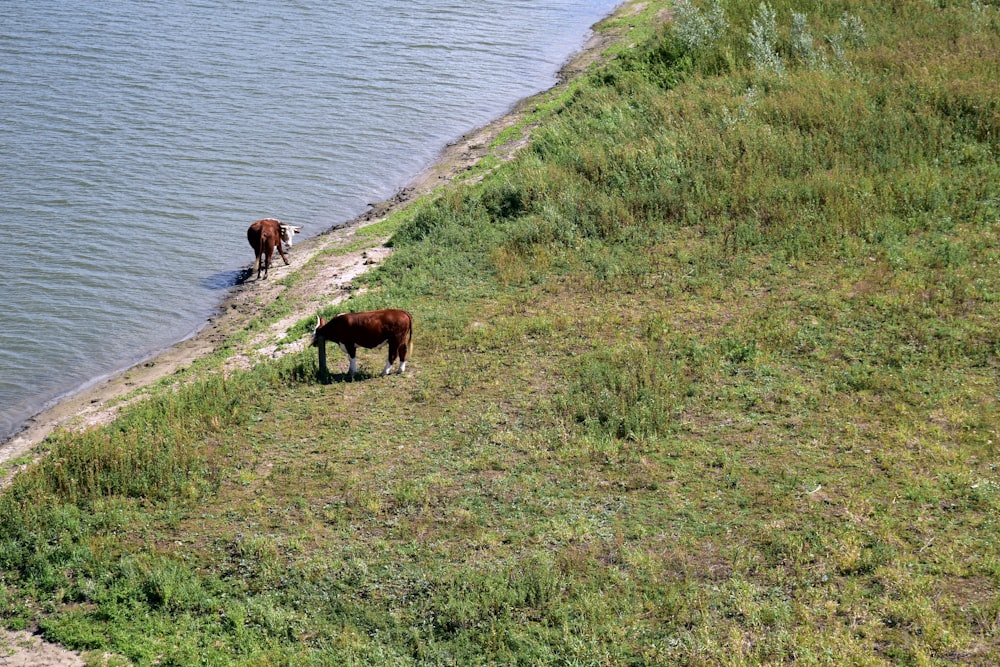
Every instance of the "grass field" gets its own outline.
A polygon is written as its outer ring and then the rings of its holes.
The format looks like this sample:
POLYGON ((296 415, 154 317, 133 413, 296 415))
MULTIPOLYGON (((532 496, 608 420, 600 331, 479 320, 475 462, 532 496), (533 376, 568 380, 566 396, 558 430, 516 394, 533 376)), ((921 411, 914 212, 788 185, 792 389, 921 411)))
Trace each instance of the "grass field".
MULTIPOLYGON (((0 616, 9 628, 39 627, 47 638, 88 653, 93 664, 182 665, 510 665, 995 664, 1000 661, 1000 162, 1000 11, 994 3, 944 0, 730 2, 651 3, 619 20, 636 24, 616 58, 538 106, 529 146, 473 184, 448 186, 379 225, 393 234, 391 259, 357 281, 367 289, 339 308, 404 307, 415 315, 415 351, 406 375, 379 378, 383 353, 362 355, 359 381, 319 384, 313 349, 223 377, 210 360, 101 429, 53 435, 44 445, 49 453, 0 495, 0 616)), ((313 321, 302 320, 291 337, 309 335, 313 321)))

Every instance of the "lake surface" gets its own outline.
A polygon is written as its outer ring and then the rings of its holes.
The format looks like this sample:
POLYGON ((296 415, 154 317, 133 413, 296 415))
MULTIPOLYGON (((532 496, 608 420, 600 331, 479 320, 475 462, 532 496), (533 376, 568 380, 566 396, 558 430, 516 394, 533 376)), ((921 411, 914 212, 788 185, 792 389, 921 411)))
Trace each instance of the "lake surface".
POLYGON ((4 241, 3 279, 0 291, 0 442, 17 432, 26 420, 61 397, 135 363, 198 331, 253 257, 244 232, 252 221, 269 216, 304 227, 301 240, 354 218, 372 202, 386 199, 430 164, 448 142, 506 112, 517 100, 554 85, 558 69, 586 41, 590 26, 611 12, 622 0, 465 0, 191 1, 3 0, 0 28, 0 228, 4 241))

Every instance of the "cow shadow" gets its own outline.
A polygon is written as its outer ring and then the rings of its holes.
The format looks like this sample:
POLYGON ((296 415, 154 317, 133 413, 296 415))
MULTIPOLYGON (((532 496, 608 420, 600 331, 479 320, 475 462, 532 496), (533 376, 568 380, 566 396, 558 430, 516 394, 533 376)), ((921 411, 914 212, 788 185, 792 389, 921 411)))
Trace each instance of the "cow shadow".
POLYGON ((351 380, 348 372, 338 373, 326 373, 325 377, 322 371, 317 370, 315 374, 316 379, 322 384, 346 383, 366 381, 373 379, 377 377, 381 377, 381 374, 374 374, 359 369, 351 380))
POLYGON ((328 372, 324 374, 317 366, 314 359, 310 359, 308 354, 301 354, 297 355, 289 355, 278 362, 274 370, 283 381, 290 384, 307 385, 317 383, 326 385, 327 384, 345 383, 366 381, 381 377, 381 373, 368 372, 358 368, 352 381, 348 372, 328 372))
POLYGON ((217 291, 225 290, 235 286, 241 285, 247 282, 253 274, 252 268, 244 268, 240 269, 226 271, 215 273, 205 277, 200 281, 200 285, 206 289, 217 291))

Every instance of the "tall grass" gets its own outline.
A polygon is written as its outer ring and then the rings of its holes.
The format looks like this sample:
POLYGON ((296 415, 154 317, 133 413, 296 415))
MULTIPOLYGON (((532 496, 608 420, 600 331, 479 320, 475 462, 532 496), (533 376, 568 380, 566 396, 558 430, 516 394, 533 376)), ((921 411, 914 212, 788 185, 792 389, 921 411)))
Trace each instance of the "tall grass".
POLYGON ((251 409, 246 384, 217 378, 196 384, 182 386, 129 407, 112 425, 78 433, 63 430, 47 440, 48 453, 36 468, 14 480, 14 495, 22 488, 44 488, 46 492, 71 503, 81 504, 105 497, 121 497, 162 499, 182 495, 198 496, 201 491, 210 492, 215 483, 211 462, 220 456, 215 447, 233 426, 246 420, 251 409))
MULTIPOLYGON (((995 89, 1000 52, 997 8, 984 3, 904 1, 886 4, 772 1, 680 3, 673 25, 648 29, 666 5, 651 2, 635 21, 652 36, 594 72, 547 108, 526 149, 473 184, 447 188, 400 215, 391 258, 361 281, 370 289, 337 308, 405 307, 415 313, 417 351, 409 375, 322 386, 315 382, 316 356, 310 350, 229 378, 196 379, 132 407, 116 424, 84 434, 63 433, 48 443, 50 454, 0 497, 0 613, 8 626, 40 626, 48 636, 78 648, 111 651, 137 664, 949 664, 990 664, 1000 659, 1000 551, 997 547, 1000 330, 998 111, 995 89)), ((308 336, 311 319, 292 332, 308 336)))

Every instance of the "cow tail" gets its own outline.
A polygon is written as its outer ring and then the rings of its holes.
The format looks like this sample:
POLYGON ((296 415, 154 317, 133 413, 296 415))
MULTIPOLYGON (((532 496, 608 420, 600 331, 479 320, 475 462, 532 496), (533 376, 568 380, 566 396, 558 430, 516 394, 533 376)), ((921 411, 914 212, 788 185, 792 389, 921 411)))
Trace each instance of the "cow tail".
POLYGON ((413 336, 413 320, 412 316, 408 312, 409 318, 409 331, 407 345, 408 356, 412 355, 413 349, 413 342, 412 344, 413 336))
POLYGON ((259 271, 260 263, 261 255, 258 254, 255 260, 251 273, 253 274, 259 271))

